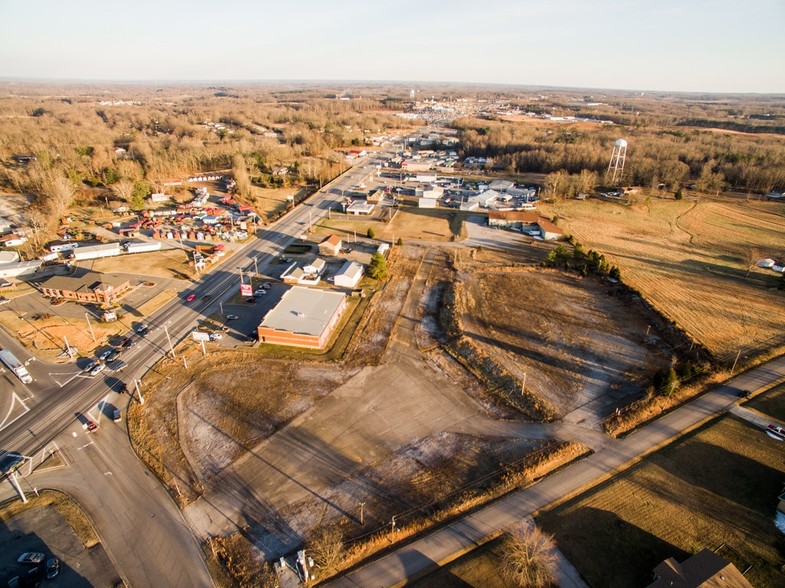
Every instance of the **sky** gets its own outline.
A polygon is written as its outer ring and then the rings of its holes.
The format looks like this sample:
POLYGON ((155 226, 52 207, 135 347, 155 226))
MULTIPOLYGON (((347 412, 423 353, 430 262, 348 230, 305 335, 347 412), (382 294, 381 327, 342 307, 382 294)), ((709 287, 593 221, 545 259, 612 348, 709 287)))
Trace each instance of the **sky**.
POLYGON ((187 0, 129 0, 123 2, 100 0, 0 0, 0 79, 104 80, 109 81, 206 81, 329 80, 487 83, 660 91, 785 93, 785 0, 399 0, 393 1, 355 0, 187 0))

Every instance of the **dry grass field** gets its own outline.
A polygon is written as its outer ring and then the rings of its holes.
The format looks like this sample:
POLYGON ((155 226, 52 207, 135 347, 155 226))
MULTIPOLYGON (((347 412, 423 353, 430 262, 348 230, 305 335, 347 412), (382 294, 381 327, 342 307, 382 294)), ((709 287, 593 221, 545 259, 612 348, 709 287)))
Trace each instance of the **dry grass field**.
POLYGON ((606 293, 607 287, 596 280, 556 271, 527 268, 499 268, 486 270, 465 262, 462 273, 462 320, 465 334, 521 381, 525 380, 527 389, 550 402, 561 416, 604 396, 606 402, 600 402, 593 416, 599 420, 625 398, 639 396, 653 374, 667 364, 669 357, 666 351, 644 342, 649 322, 641 312, 631 312, 624 302, 606 293))
POLYGON ((654 566, 670 556, 680 561, 703 548, 716 549, 724 545, 720 553, 742 570, 752 566, 746 576, 753 586, 784 586, 785 582, 783 571, 785 538, 774 524, 776 498, 782 491, 785 469, 780 447, 757 427, 731 416, 725 416, 661 451, 616 478, 552 510, 541 513, 537 518, 538 524, 554 535, 558 546, 591 586, 609 588, 647 585, 654 566))
POLYGON ((781 204, 760 202, 692 200, 672 201, 641 199, 639 203, 628 206, 595 200, 581 201, 564 201, 542 206, 543 213, 558 215, 558 224, 575 237, 584 247, 604 253, 611 263, 620 266, 624 281, 634 288, 695 340, 701 343, 721 359, 732 360, 740 347, 750 356, 770 347, 783 344, 781 336, 785 329, 785 316, 780 312, 785 298, 785 292, 775 289, 777 273, 755 267, 748 271, 751 261, 766 257, 785 258, 785 208, 781 204))
MULTIPOLYGON (((125 255, 120 258, 113 257, 94 260, 88 264, 79 264, 90 267, 95 271, 107 273, 122 271, 122 273, 163 278, 170 278, 187 279, 195 276, 193 264, 189 262, 188 254, 184 251, 179 249, 166 249, 155 252, 125 255)), ((216 266, 208 266, 207 270, 216 266)))
POLYGON ((443 209, 421 209, 409 207, 400 209, 391 222, 383 222, 338 214, 333 214, 331 219, 322 219, 315 228, 317 233, 326 235, 331 233, 335 233, 343 238, 351 237, 355 231, 360 235, 366 235, 368 228, 372 228, 375 233, 376 238, 388 241, 396 241, 399 237, 405 242, 411 240, 438 241, 450 241, 454 234, 451 225, 450 211, 443 209))

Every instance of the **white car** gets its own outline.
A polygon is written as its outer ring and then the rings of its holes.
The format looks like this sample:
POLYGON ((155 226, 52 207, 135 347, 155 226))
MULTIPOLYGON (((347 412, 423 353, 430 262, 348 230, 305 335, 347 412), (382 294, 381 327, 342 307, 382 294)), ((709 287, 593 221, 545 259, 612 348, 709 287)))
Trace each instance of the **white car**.
POLYGON ((105 368, 106 370, 106 365, 102 363, 101 363, 92 368, 93 369, 89 372, 91 376, 95 376, 102 372, 105 368))
POLYGON ((209 336, 209 340, 212 341, 217 341, 222 339, 223 335, 220 333, 211 333, 209 336))
POLYGON ((254 293, 254 296, 259 296, 266 295, 267 291, 266 290, 259 288, 261 289, 257 289, 254 293))

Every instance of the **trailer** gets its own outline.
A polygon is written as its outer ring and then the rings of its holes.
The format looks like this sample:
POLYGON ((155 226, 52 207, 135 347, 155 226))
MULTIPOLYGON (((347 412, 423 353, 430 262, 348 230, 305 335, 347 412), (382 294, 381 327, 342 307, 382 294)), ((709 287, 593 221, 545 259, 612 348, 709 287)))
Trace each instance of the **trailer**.
POLYGON ((77 261, 84 260, 94 259, 113 256, 120 256, 120 243, 107 243, 105 244, 81 247, 73 251, 73 259, 77 261))
POLYGON ((33 379, 23 364, 15 357, 11 351, 7 350, 0 350, 0 361, 22 381, 22 383, 27 384, 32 383, 33 379))
POLYGON ((151 242, 135 242, 129 243, 125 249, 125 253, 139 253, 157 251, 161 249, 161 245, 160 241, 155 241, 151 242))

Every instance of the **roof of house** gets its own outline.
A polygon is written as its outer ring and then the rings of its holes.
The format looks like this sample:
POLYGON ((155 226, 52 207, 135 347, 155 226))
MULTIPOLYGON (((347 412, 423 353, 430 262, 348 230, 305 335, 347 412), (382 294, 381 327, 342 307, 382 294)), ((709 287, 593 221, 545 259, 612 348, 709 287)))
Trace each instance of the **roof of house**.
POLYGON ((344 293, 318 289, 295 286, 286 292, 276 306, 265 315, 260 326, 289 332, 320 336, 343 301, 345 297, 344 293))
POLYGON ((322 241, 319 245, 327 244, 336 247, 340 246, 343 240, 339 237, 331 234, 322 241))
POLYGON ((127 276, 115 274, 107 274, 91 271, 87 271, 73 276, 52 276, 44 279, 39 282, 40 286, 56 290, 64 290, 77 292, 81 291, 84 292, 98 289, 102 290, 113 289, 122 285, 130 280, 127 276))
POLYGON ((537 222, 542 231, 555 234, 563 234, 563 230, 550 221, 544 218, 540 218, 537 222))
POLYGON ((535 211, 501 211, 492 209, 488 211, 489 219, 512 221, 518 221, 532 224, 537 222, 542 219, 535 211))
POLYGON ((492 190, 503 191, 508 189, 514 187, 514 182, 507 180, 498 179, 491 182, 489 186, 492 190))
POLYGON ((653 569, 657 579, 647 587, 649 588, 752 588, 752 586, 734 565, 715 553, 707 549, 703 549, 680 564, 673 558, 668 558, 653 569))
POLYGON ((340 269, 335 275, 336 277, 341 276, 346 276, 351 279, 355 279, 359 276, 361 276, 364 270, 364 266, 360 263, 351 261, 347 261, 340 269))

